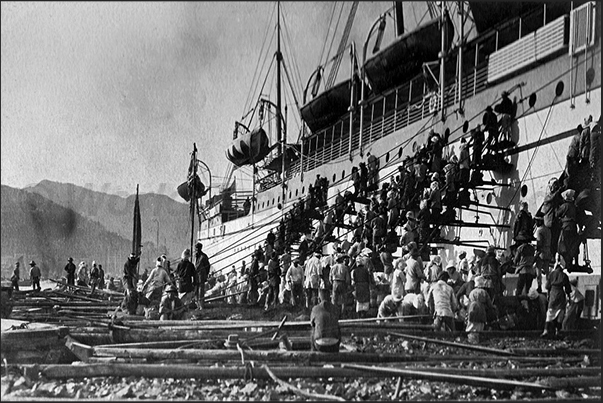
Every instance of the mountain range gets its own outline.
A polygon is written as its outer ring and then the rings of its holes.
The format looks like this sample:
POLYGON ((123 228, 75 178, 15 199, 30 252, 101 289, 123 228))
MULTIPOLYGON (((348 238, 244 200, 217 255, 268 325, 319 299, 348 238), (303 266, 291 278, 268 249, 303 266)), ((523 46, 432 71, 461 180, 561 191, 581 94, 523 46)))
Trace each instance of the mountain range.
MULTIPOLYGON (((92 190, 72 184, 45 180, 35 185, 21 190, 2 185, 2 250, 3 259, 16 253, 25 253, 42 258, 52 266, 63 267, 67 256, 74 256, 74 261, 79 259, 102 260, 119 271, 131 248, 133 224, 134 196, 123 197, 92 190)), ((159 254, 166 253, 170 259, 178 258, 183 249, 190 246, 190 229, 189 206, 164 195, 143 192, 139 197, 141 214, 143 255, 140 266, 153 265, 154 260, 159 254)))

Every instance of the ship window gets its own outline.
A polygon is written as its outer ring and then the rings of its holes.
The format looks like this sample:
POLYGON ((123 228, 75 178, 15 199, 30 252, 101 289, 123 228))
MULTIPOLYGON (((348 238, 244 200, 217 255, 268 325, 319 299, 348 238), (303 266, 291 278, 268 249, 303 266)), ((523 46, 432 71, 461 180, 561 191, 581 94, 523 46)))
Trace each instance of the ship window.
POLYGON ((292 196, 292 193, 290 190, 289 195, 289 200, 292 196))
POLYGON ((536 93, 532 93, 530 96, 528 101, 530 108, 534 107, 535 103, 536 103, 537 97, 536 93))
POLYGON ((331 181, 335 182, 336 180, 336 174, 333 174, 333 180, 331 181))
POLYGON ((345 170, 342 171, 341 179, 343 180, 345 177, 345 170))
POLYGON ((401 146, 398 152, 398 158, 401 158, 403 150, 403 149, 401 146))
POLYGON ((388 163, 390 158, 390 154, 388 151, 386 154, 385 162, 388 163))
POLYGON ((559 81, 557 84, 555 89, 555 93, 557 97, 561 96, 564 90, 564 83, 563 81, 559 81))
POLYGON ((527 195, 528 189, 527 185, 523 185, 521 188, 521 196, 524 197, 527 195))
POLYGON ((467 131, 469 126, 469 122, 466 120, 465 120, 462 127, 463 133, 466 133, 467 131))
POLYGON ((302 193, 303 195, 305 191, 305 187, 302 187, 302 193))
POLYGON ((272 201, 272 205, 276 204, 275 203, 275 199, 273 197, 272 201))
POLYGON ((262 208, 264 208, 264 202, 262 202, 262 208))
POLYGON ((296 189, 295 194, 296 198, 298 195, 298 189, 296 189))

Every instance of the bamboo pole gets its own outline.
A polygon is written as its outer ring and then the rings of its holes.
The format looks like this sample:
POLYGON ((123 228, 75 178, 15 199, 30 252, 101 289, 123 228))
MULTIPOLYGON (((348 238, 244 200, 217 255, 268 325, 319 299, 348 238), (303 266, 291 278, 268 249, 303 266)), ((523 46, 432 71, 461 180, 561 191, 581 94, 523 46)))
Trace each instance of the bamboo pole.
MULTIPOLYGON (((298 362, 329 362, 333 363, 348 362, 419 362, 432 359, 431 355, 386 354, 351 352, 329 353, 302 351, 255 350, 245 352, 246 359, 257 361, 272 361, 293 363, 298 362)), ((170 349, 154 349, 93 347, 94 356, 106 356, 156 359, 178 359, 224 361, 241 359, 238 351, 228 350, 188 349, 184 350, 170 349)), ((484 356, 480 357, 450 355, 438 357, 438 361, 495 361, 508 360, 510 357, 490 356, 484 356)), ((546 363, 569 362, 580 362, 581 358, 545 357, 513 357, 513 361, 524 362, 542 362, 546 363)))
POLYGON ((268 366, 264 365, 262 367, 268 374, 272 380, 273 380, 283 387, 301 397, 312 399, 320 400, 335 401, 346 401, 343 398, 335 396, 325 394, 321 394, 306 392, 280 379, 272 372, 268 366))
MULTIPOLYGON (((138 377, 188 379, 192 378, 203 379, 243 379, 245 375, 245 367, 221 367, 184 364, 166 364, 162 365, 138 363, 121 363, 110 357, 90 357, 90 364, 78 365, 19 365, 30 377, 35 378, 36 373, 50 379, 78 379, 92 377, 103 377, 107 376, 124 377, 134 376, 138 377)), ((600 368, 556 368, 540 369, 536 368, 526 369, 496 370, 473 370, 453 368, 423 368, 405 367, 410 370, 428 370, 432 372, 449 373, 463 375, 505 377, 523 377, 552 376, 550 382, 574 382, 581 379, 590 379, 599 378, 600 368), (562 376, 567 372, 567 378, 562 376), (504 371, 504 375, 499 374, 504 371)), ((285 365, 271 368, 274 374, 284 379, 299 378, 383 378, 383 374, 376 371, 369 371, 337 367, 333 368, 316 366, 290 366, 285 365)), ((253 369, 253 378, 258 379, 270 379, 269 375, 260 367, 253 369)))
POLYGON ((487 387, 493 389, 501 389, 512 390, 517 388, 521 388, 534 391, 541 391, 544 389, 559 389, 556 387, 535 383, 522 382, 510 380, 496 379, 481 377, 462 375, 443 374, 434 372, 419 371, 389 368, 375 367, 352 364, 342 364, 342 368, 349 368, 367 371, 374 371, 386 375, 404 377, 408 379, 424 379, 430 381, 436 381, 454 383, 479 387, 487 387))
POLYGON ((417 336, 413 336, 405 334, 391 332, 388 334, 395 336, 429 343, 442 345, 465 349, 468 350, 484 352, 500 355, 514 356, 518 354, 511 351, 497 349, 478 346, 454 342, 438 340, 424 337, 417 336))

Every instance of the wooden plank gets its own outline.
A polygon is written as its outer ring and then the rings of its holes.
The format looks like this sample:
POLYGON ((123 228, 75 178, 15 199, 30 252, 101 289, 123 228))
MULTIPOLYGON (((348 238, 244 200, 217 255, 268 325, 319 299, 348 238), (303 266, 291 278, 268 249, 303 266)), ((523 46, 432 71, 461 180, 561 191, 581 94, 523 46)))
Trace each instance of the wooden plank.
POLYGON ((92 347, 79 342, 68 335, 65 338, 65 346, 77 356, 82 362, 87 362, 92 355, 93 352, 92 347))

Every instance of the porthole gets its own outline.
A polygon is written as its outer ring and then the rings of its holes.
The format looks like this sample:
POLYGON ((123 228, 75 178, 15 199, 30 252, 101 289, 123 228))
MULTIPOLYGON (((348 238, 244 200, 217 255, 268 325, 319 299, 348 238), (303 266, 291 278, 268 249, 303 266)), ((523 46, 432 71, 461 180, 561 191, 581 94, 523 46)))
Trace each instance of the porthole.
POLYGON ((525 197, 527 195, 528 189, 527 185, 523 185, 520 192, 522 197, 525 197))
POLYGON ((333 174, 333 177, 332 182, 335 182, 336 180, 336 174, 333 174))
POLYGON ((413 141, 412 147, 412 151, 415 152, 417 151, 418 147, 418 145, 416 141, 414 143, 413 141))
POLYGON ((304 194, 305 190, 305 187, 302 187, 302 189, 301 193, 304 194))
POLYGON ((493 195, 491 192, 487 194, 486 198, 486 202, 489 204, 491 204, 493 196, 493 195))
POLYGON ((273 197, 272 201, 272 205, 276 204, 275 203, 275 199, 273 197))
POLYGON ((264 204, 265 205, 263 201, 262 203, 262 208, 264 208, 264 204))
POLYGON ((386 154, 385 162, 388 163, 390 158, 390 154, 388 151, 386 154))
POLYGON ((587 70, 585 80, 586 78, 586 83, 589 87, 591 85, 595 77, 595 70, 591 67, 587 70))
POLYGON ((279 204, 280 202, 280 196, 278 196, 277 201, 279 204))
POLYGON ((469 122, 466 120, 465 120, 462 127, 463 133, 466 133, 467 131, 469 126, 469 122))
POLYGON ((342 181, 345 177, 345 170, 343 170, 341 176, 342 181))
POLYGON ((563 81, 559 81, 556 86, 555 91, 555 93, 557 97, 561 96, 564 90, 564 85, 563 81))
POLYGON ((298 194, 298 189, 296 189, 295 191, 295 195, 297 198, 298 194))
POLYGON ((537 100, 537 96, 536 93, 532 93, 529 97, 528 102, 530 108, 534 107, 535 104, 537 100))
POLYGON ((398 153, 398 158, 401 158, 403 151, 402 147, 400 147, 398 153))
POLYGON ((444 142, 447 143, 448 143, 449 138, 451 133, 449 128, 446 128, 445 132, 444 133, 444 142))
POLYGON ((292 196, 292 192, 290 190, 289 194, 288 198, 289 197, 290 200, 292 196))

